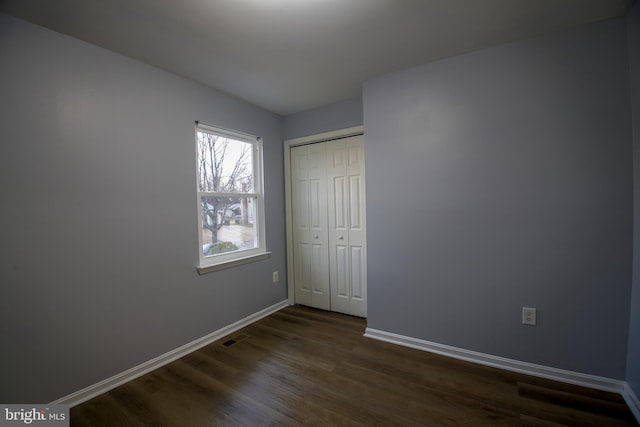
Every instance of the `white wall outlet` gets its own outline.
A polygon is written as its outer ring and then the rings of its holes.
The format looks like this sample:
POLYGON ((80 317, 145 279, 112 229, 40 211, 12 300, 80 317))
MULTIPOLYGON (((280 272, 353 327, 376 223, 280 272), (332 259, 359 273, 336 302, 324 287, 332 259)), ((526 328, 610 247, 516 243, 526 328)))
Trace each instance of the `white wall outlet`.
POLYGON ((272 274, 272 279, 273 283, 275 283, 279 281, 279 276, 278 271, 274 271, 272 274))
POLYGON ((522 313, 522 324, 529 325, 534 325, 534 327, 537 323, 537 312, 536 308, 524 307, 523 306, 522 313))

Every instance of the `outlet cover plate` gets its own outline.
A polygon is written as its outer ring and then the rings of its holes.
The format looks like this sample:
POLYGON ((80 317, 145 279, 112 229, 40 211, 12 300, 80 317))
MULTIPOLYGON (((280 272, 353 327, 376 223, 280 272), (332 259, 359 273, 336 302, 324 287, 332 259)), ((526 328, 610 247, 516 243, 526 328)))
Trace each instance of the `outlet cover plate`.
POLYGON ((522 312, 522 324, 535 326, 537 323, 537 312, 536 308, 527 307, 523 307, 522 312))

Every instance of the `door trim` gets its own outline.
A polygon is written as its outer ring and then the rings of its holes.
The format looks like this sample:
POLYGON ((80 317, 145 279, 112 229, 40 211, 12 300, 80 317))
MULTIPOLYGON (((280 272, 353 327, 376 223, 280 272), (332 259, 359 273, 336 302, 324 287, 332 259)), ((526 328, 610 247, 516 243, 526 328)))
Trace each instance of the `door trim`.
POLYGON ((291 197, 291 148, 297 146, 323 142, 329 140, 364 134, 364 126, 359 126, 313 135, 287 140, 284 141, 284 174, 285 178, 286 232, 286 247, 288 300, 291 305, 295 304, 295 289, 293 255, 293 234, 292 217, 293 219, 291 197))

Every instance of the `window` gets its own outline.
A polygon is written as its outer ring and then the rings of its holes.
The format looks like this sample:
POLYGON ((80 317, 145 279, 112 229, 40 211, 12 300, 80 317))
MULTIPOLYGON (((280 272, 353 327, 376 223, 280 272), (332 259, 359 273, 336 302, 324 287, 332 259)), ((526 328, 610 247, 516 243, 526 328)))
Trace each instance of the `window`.
POLYGON ((206 272, 208 267, 219 266, 265 254, 264 223, 264 213, 262 187, 262 144, 260 138, 242 133, 214 127, 196 122, 197 190, 197 198, 199 233, 199 272, 206 272))

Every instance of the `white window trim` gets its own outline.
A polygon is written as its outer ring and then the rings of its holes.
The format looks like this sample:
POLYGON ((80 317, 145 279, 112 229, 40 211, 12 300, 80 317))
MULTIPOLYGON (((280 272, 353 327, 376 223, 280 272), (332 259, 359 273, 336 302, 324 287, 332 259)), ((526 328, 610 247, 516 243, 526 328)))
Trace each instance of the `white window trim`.
POLYGON ((261 137, 206 124, 196 121, 194 133, 196 152, 195 160, 197 165, 198 147, 198 131, 205 132, 239 141, 250 143, 253 148, 253 169, 254 193, 225 193, 233 196, 252 197, 256 199, 254 230, 257 234, 258 244, 256 248, 206 257, 202 253, 203 240, 202 235, 201 197, 212 192, 201 192, 198 187, 199 172, 196 166, 196 213, 198 233, 198 261, 196 267, 199 274, 203 274, 252 262, 267 258, 272 253, 266 250, 265 215, 264 205, 263 146, 261 137))

